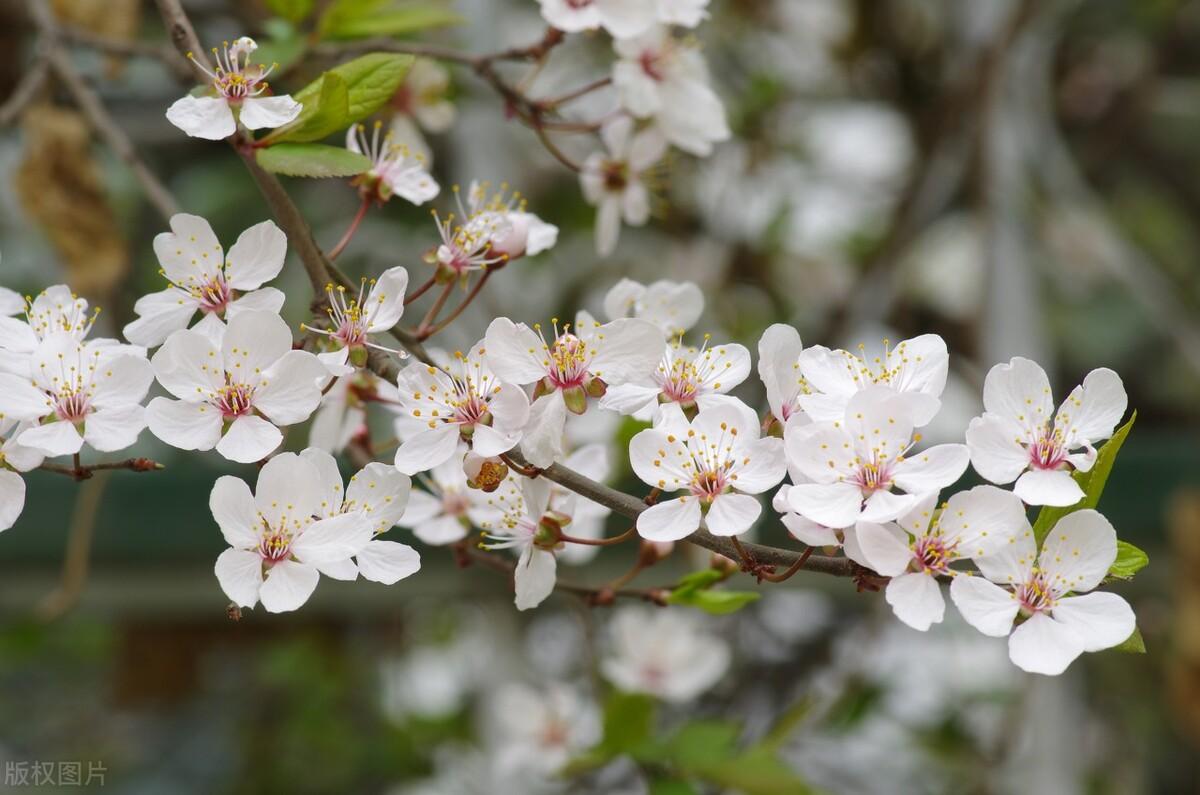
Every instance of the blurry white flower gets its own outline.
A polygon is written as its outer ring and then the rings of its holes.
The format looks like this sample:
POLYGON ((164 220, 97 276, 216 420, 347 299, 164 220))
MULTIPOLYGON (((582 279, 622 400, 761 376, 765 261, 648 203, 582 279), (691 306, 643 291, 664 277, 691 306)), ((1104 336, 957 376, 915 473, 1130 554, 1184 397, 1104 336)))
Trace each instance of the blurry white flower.
POLYGON ((551 777, 560 771, 569 760, 597 743, 602 734, 599 710, 591 700, 575 689, 562 683, 552 682, 537 688, 517 683, 508 683, 502 686, 487 703, 487 726, 498 769, 503 774, 526 772, 539 777, 551 777))
POLYGON ((218 141, 233 134, 239 121, 246 129, 276 128, 293 121, 302 110, 302 106, 288 95, 263 96, 269 87, 265 79, 274 68, 250 63, 251 54, 258 45, 249 37, 241 37, 231 44, 225 43, 223 52, 213 48, 212 53, 216 63, 212 72, 206 69, 189 53, 192 62, 208 75, 218 96, 184 96, 171 105, 166 112, 167 120, 190 136, 218 141))
POLYGON ((273 312, 247 311, 234 316, 216 342, 196 329, 173 332, 151 361, 157 381, 178 400, 158 396, 147 405, 146 416, 150 432, 166 443, 185 450, 209 450, 215 447, 222 456, 240 463, 254 463, 264 458, 283 441, 278 426, 302 422, 312 414, 322 400, 319 382, 327 378, 325 366, 311 353, 292 349, 292 337, 286 323, 273 312))
POLYGON ((701 21, 708 18, 707 6, 709 5, 709 0, 657 0, 657 20, 666 25, 675 25, 683 27, 693 28, 699 25, 701 21))
POLYGON ((209 223, 200 216, 176 213, 170 220, 171 232, 159 233, 152 243, 163 274, 170 285, 167 289, 140 297, 133 308, 139 317, 123 329, 124 336, 133 343, 150 347, 161 345, 172 332, 186 328, 198 310, 203 316, 198 328, 211 336, 223 317, 227 321, 243 310, 279 312, 286 298, 280 290, 261 286, 278 276, 285 260, 287 243, 284 233, 270 220, 262 222, 243 231, 226 256, 209 223))
POLYGON ((380 139, 381 122, 375 121, 372 134, 368 139, 364 125, 358 124, 347 129, 345 146, 349 151, 367 156, 372 166, 365 172, 355 177, 352 183, 357 186, 364 197, 383 203, 395 195, 415 205, 420 205, 438 195, 440 187, 428 172, 428 167, 423 156, 412 152, 405 144, 395 142, 390 131, 380 139))
POLYGON ((731 657, 728 645, 718 637, 705 631, 700 624, 700 614, 673 609, 653 610, 640 607, 623 607, 614 612, 608 629, 609 647, 601 663, 601 673, 616 686, 625 691, 646 693, 665 700, 678 703, 690 701, 716 684, 728 669, 731 657))
POLYGON ((511 501, 503 505, 505 512, 480 524, 486 536, 480 546, 487 550, 510 549, 519 556, 514 572, 515 604, 519 610, 527 610, 537 606, 551 594, 556 581, 556 561, 554 549, 559 543, 557 534, 570 519, 551 512, 549 508, 550 486, 544 478, 531 479, 521 478, 520 487, 522 499, 516 505, 511 501))
POLYGON ((15 419, 3 418, 0 422, 0 531, 12 527, 24 508, 26 489, 24 480, 18 473, 29 471, 41 465, 44 455, 38 451, 24 446, 17 441, 17 437, 28 427, 28 423, 18 423, 15 419))
POLYGON ((1071 475, 1072 471, 1089 471, 1097 458, 1094 443, 1109 438, 1127 408, 1127 395, 1118 374, 1105 367, 1091 371, 1051 416, 1054 409, 1049 380, 1041 366, 1027 358, 1015 357, 1008 363, 994 366, 985 379, 983 398, 985 413, 971 422, 965 434, 973 466, 985 478, 1000 485, 1017 480, 1013 490, 1028 505, 1072 506, 1085 495, 1071 475))
POLYGON ((1101 583, 1118 555, 1116 532, 1105 517, 1089 508, 1066 515, 1050 530, 1038 554, 1034 537, 1026 522, 1024 531, 997 553, 974 560, 983 577, 959 576, 951 583, 951 594, 956 606, 969 623, 984 634, 997 637, 1009 636, 1009 656, 1024 671, 1049 675, 1061 674, 1082 652, 1093 652, 1119 645, 1131 636, 1137 623, 1133 611, 1124 599, 1108 592, 1088 593, 1101 583))
POLYGON ((483 523, 495 520, 509 510, 504 489, 494 494, 487 494, 478 489, 469 488, 463 466, 463 458, 466 448, 461 446, 452 457, 434 467, 419 478, 428 490, 415 489, 411 492, 407 509, 398 522, 400 526, 412 529, 417 538, 429 545, 442 545, 454 543, 466 537, 472 525, 483 527, 483 523))
POLYGON ((627 278, 623 278, 606 293, 604 300, 604 310, 609 320, 632 317, 648 321, 659 327, 667 339, 683 334, 695 325, 703 311, 705 302, 702 290, 691 281, 679 282, 661 280, 645 285, 627 278))
POLYGON ((799 398, 811 391, 800 369, 800 358, 803 348, 799 333, 793 327, 782 324, 773 324, 765 330, 758 343, 758 373, 764 385, 768 403, 774 417, 780 425, 785 425, 793 415, 804 413, 799 398))
POLYGON ((582 192, 588 203, 598 207, 595 233, 597 253, 605 257, 613 252, 619 237, 621 220, 632 226, 644 225, 650 216, 649 192, 645 182, 645 173, 663 157, 668 144, 657 127, 651 126, 634 133, 634 121, 623 115, 607 123, 600 132, 608 153, 594 152, 586 158, 580 176, 582 192))
POLYGON ((552 27, 571 33, 603 27, 613 37, 622 37, 638 35, 650 27, 656 19, 656 0, 539 0, 542 16, 552 27))

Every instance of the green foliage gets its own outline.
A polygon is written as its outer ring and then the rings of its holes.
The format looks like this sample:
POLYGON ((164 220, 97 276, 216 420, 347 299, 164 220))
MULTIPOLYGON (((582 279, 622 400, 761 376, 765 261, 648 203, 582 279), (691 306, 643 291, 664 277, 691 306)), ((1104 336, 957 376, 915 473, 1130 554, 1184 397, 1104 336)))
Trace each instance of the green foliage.
POLYGON ((1079 484, 1085 495, 1079 502, 1071 506, 1062 507, 1046 506, 1040 511, 1033 527, 1035 537, 1040 545, 1055 524, 1066 515, 1078 510, 1096 508, 1119 451, 1136 419, 1138 413, 1134 411, 1127 423, 1117 430, 1107 442, 1099 448, 1096 462, 1088 472, 1076 472, 1072 475, 1079 484))
POLYGON ((683 578, 667 597, 668 604, 695 607, 711 614, 718 615, 732 613, 761 598, 761 594, 749 591, 712 590, 712 586, 726 579, 728 575, 720 570, 711 568, 690 573, 683 578))
MULTIPOLYGON (((344 85, 346 90, 346 111, 342 127, 358 122, 379 110, 398 90, 413 60, 413 56, 382 53, 371 53, 340 65, 322 75, 293 96, 307 108, 310 102, 315 106, 315 112, 320 113, 322 101, 329 75, 337 76, 344 85)), ((331 95, 331 99, 337 103, 337 95, 331 95)))
POLYGON ((271 143, 287 141, 298 142, 309 142, 318 141, 348 126, 349 110, 349 92, 345 81, 335 72, 326 72, 319 80, 319 90, 315 99, 305 100, 301 112, 294 121, 268 135, 264 140, 271 143))
POLYGON ((283 18, 273 18, 265 21, 263 27, 266 37, 258 40, 258 47, 254 55, 256 62, 266 64, 277 64, 279 69, 286 69, 296 62, 304 53, 306 48, 306 40, 293 23, 283 18))
POLYGON ((275 15, 293 23, 299 22, 307 18, 313 11, 315 4, 315 0, 266 0, 267 8, 275 15))
POLYGON ((465 20, 446 3, 435 0, 416 0, 409 2, 397 2, 393 0, 336 0, 321 17, 318 26, 318 33, 322 38, 341 39, 352 39, 376 36, 402 36, 436 28, 458 25, 465 20))
POLYGON ((1130 579, 1150 562, 1147 555, 1144 551, 1132 544, 1118 540, 1118 554, 1108 573, 1109 577, 1119 579, 1130 579))
POLYGON ((1147 652, 1144 640, 1139 629, 1135 627, 1134 631, 1129 638, 1120 644, 1112 648, 1112 650, 1125 653, 1144 654, 1147 652))
POLYGON ((671 779, 654 779, 649 786, 649 795, 698 795, 698 791, 689 784, 683 781, 671 779))
POLYGON ((308 143, 283 143, 259 149, 257 153, 258 164, 268 171, 290 176, 324 178, 353 176, 364 172, 370 168, 371 162, 367 157, 340 147, 308 143))

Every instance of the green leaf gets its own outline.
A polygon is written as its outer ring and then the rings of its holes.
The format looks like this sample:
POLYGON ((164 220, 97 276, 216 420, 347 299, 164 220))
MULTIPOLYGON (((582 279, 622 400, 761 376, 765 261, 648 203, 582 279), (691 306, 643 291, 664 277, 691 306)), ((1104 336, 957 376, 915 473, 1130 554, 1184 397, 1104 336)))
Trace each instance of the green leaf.
POLYGON ((656 779, 650 782, 648 795, 698 795, 697 790, 685 781, 674 779, 656 779))
POLYGON ((1074 472, 1073 477, 1079 484, 1085 495, 1079 502, 1071 506, 1063 507, 1046 506, 1041 509, 1033 526, 1034 533, 1039 545, 1057 522, 1066 515, 1078 510, 1096 508, 1119 451, 1136 419, 1137 415, 1136 409, 1128 421, 1103 445, 1099 448, 1096 461, 1091 470, 1087 472, 1074 472))
POLYGON ((298 32, 294 24, 282 18, 272 18, 263 22, 263 30, 268 35, 257 40, 258 48, 254 54, 255 63, 277 64, 277 70, 286 70, 301 57, 307 47, 305 37, 298 32))
POLYGON ((339 75, 327 71, 320 79, 320 86, 316 98, 302 100, 303 108, 295 120, 265 137, 265 142, 311 142, 323 139, 335 132, 346 128, 349 123, 349 93, 345 82, 339 75))
POLYGON ((693 769, 729 758, 737 754, 736 742, 740 731, 735 724, 712 720, 701 720, 684 725, 667 745, 667 751, 682 769, 693 769))
POLYGON ((804 781, 773 752, 760 748, 752 748, 741 755, 701 767, 692 772, 696 777, 747 795, 804 795, 813 791, 804 781))
POLYGON ((266 0, 267 8, 275 15, 294 23, 300 22, 309 16, 312 12, 315 4, 315 0, 266 0))
POLYGON ((687 591, 683 593, 673 592, 666 598, 669 604, 695 607, 715 615, 722 615, 732 613, 761 598, 761 594, 757 592, 724 590, 714 590, 703 589, 687 591))
POLYGON ((1107 574, 1111 577, 1122 579, 1130 579, 1149 563, 1148 555, 1141 549, 1127 542, 1119 540, 1117 544, 1118 550, 1117 557, 1107 574))
POLYGON ((688 593, 707 588, 726 579, 727 575, 719 569, 711 568, 692 572, 681 579, 672 594, 679 594, 688 593))
POLYGON ((656 704, 652 698, 644 694, 618 692, 613 693, 607 700, 604 708, 602 748, 614 755, 627 752, 632 752, 647 744, 652 738, 656 704))
POLYGON ((1127 653, 1144 654, 1147 652, 1144 641, 1139 629, 1135 627, 1135 629, 1131 636, 1120 644, 1111 649, 1115 651, 1127 653))
POLYGON ((358 122, 376 112, 397 92, 414 58, 408 55, 380 53, 371 53, 335 67, 294 95, 294 99, 306 105, 310 102, 319 104, 325 78, 333 74, 344 82, 347 92, 347 112, 343 126, 358 122))
POLYGON ((336 39, 350 39, 377 36, 402 36, 427 30, 461 24, 465 19, 451 9, 448 3, 429 0, 406 2, 394 2, 390 0, 337 0, 322 17, 318 27, 321 37, 336 39))
POLYGON ((257 150, 257 163, 268 171, 290 176, 323 178, 332 177, 348 177, 362 173, 370 168, 372 162, 366 157, 340 147, 307 143, 282 143, 257 150))

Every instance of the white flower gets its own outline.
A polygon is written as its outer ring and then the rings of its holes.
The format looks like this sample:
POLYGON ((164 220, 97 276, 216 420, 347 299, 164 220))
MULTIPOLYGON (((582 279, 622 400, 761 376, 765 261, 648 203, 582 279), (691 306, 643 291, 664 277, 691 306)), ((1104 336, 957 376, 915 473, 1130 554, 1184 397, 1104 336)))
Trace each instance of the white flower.
POLYGON ((713 143, 729 139, 731 135, 722 103, 710 86, 706 65, 696 47, 675 38, 667 28, 656 26, 639 36, 619 39, 613 44, 620 59, 613 67, 613 81, 619 95, 621 106, 638 118, 653 118, 668 142, 694 155, 706 156, 712 152, 713 143))
POLYGON ((376 402, 387 408, 393 408, 397 398, 395 386, 383 381, 368 370, 362 369, 336 378, 323 396, 319 407, 314 414, 309 431, 309 446, 334 454, 340 453, 360 431, 366 430, 366 403, 376 402))
POLYGON ((664 24, 692 28, 696 27, 709 16, 707 9, 710 0, 657 0, 657 15, 658 21, 664 24))
POLYGON ((274 68, 249 63, 251 54, 258 46, 249 37, 240 37, 231 46, 226 42, 223 53, 213 47, 212 53, 216 64, 212 72, 199 64, 189 52, 189 58, 209 76, 217 96, 184 96, 171 105, 166 114, 168 120, 190 136, 213 140, 220 140, 234 134, 239 120, 246 129, 276 128, 293 121, 303 107, 289 96, 262 96, 269 87, 265 79, 274 68))
POLYGON ((649 191, 644 181, 646 172, 661 159, 667 148, 667 142, 657 127, 649 127, 634 134, 633 119, 621 116, 605 124, 600 132, 608 154, 596 152, 587 157, 580 174, 581 188, 588 203, 598 207, 595 235, 597 252, 606 257, 616 249, 622 219, 631 226, 643 226, 650 216, 649 191))
POLYGON ((292 337, 286 323, 272 312, 244 311, 233 318, 217 343, 195 329, 174 332, 151 360, 158 382, 178 400, 158 396, 148 404, 146 415, 150 432, 166 443, 185 450, 216 450, 224 457, 242 464, 262 460, 282 442, 282 435, 276 425, 290 425, 306 420, 317 407, 322 396, 318 382, 327 379, 326 369, 312 353, 292 349, 292 337))
POLYGON ((497 767, 502 776, 522 772, 545 778, 555 775, 574 757, 595 745, 601 739, 602 729, 599 711, 593 702, 575 689, 564 684, 552 682, 540 690, 519 683, 511 682, 500 687, 488 703, 488 727, 497 767))
POLYGON ((280 290, 261 286, 278 275, 285 261, 287 241, 284 233, 271 221, 265 221, 244 230, 226 256, 208 221, 198 216, 177 213, 170 220, 171 232, 159 233, 153 241, 156 256, 170 285, 167 289, 141 297, 133 307, 139 318, 125 327, 124 336, 135 344, 153 347, 162 344, 174 331, 186 328, 197 311, 204 313, 199 327, 208 334, 214 334, 213 327, 245 310, 279 312, 286 298, 280 290))
POLYGON ((613 615, 609 629, 609 649, 601 664, 601 673, 617 687, 628 692, 643 692, 676 704, 688 702, 713 686, 727 671, 732 657, 728 645, 718 637, 703 631, 698 614, 674 610, 650 610, 640 607, 623 607, 613 615))
POLYGON ((302 330, 325 335, 335 347, 334 351, 323 352, 317 356, 333 375, 345 375, 355 369, 347 364, 352 351, 372 348, 395 354, 401 358, 407 358, 407 353, 401 350, 387 347, 370 341, 369 334, 386 332, 395 326, 403 315, 405 295, 409 277, 406 268, 398 266, 387 270, 377 279, 362 279, 357 296, 348 299, 346 289, 342 286, 326 285, 329 328, 324 329, 302 324, 302 330))
POLYGON ((491 322, 485 335, 487 359, 493 372, 502 380, 520 385, 538 383, 522 442, 522 451, 535 466, 548 466, 562 455, 563 433, 568 410, 578 415, 585 412, 588 396, 601 396, 608 387, 648 377, 661 355, 661 335, 657 327, 645 321, 634 319, 619 319, 603 325, 585 319, 573 328, 567 325, 560 329, 554 320, 554 339, 549 343, 542 337, 539 323, 533 329, 500 316, 491 322))
POLYGON ((604 300, 604 311, 610 321, 632 316, 652 323, 659 327, 666 339, 681 335, 693 327, 699 319, 704 309, 704 295, 694 282, 675 282, 667 280, 658 280, 647 286, 627 278, 623 278, 606 293, 604 300))
POLYGON ((24 298, 18 293, 10 289, 0 286, 0 318, 13 316, 24 312, 26 306, 24 298))
POLYGON ((940 397, 947 381, 949 356, 944 340, 936 334, 926 334, 899 343, 893 349, 887 339, 880 355, 868 355, 861 344, 857 355, 844 350, 831 350, 822 346, 811 346, 799 355, 799 373, 808 389, 802 389, 797 399, 801 407, 816 422, 827 422, 842 419, 849 400, 861 390, 874 385, 886 386, 912 404, 911 411, 915 427, 922 427, 932 420, 941 407, 940 397))
POLYGON ((382 141, 379 134, 383 123, 377 121, 374 126, 372 136, 368 138, 363 124, 353 125, 347 130, 346 147, 350 151, 367 156, 372 164, 369 170, 355 179, 352 183, 359 186, 364 195, 381 203, 396 195, 415 205, 420 205, 438 195, 440 187, 429 173, 424 157, 410 151, 407 145, 393 142, 391 131, 384 135, 382 141))
POLYGON ((773 416, 780 425, 785 425, 792 416, 804 413, 800 398, 811 391, 800 369, 800 358, 803 348, 799 333, 793 327, 782 324, 773 324, 765 330, 758 344, 758 373, 764 385, 768 402, 773 416))
POLYGON ((1091 371, 1054 413, 1050 383, 1043 368, 1030 360, 1015 356, 1009 363, 993 366, 985 380, 983 396, 985 413, 971 421, 965 436, 974 468, 987 480, 1001 485, 1016 480, 1014 491, 1029 505, 1069 506, 1085 496, 1070 472, 1091 470, 1096 458, 1094 443, 1109 438, 1127 408, 1127 395, 1118 374, 1106 368, 1091 371))
POLYGON ((1074 512, 1060 520, 1044 540, 1040 555, 1028 523, 1010 545, 996 554, 975 560, 983 577, 958 576, 951 584, 951 597, 966 620, 984 634, 997 637, 1009 636, 1009 656, 1024 671, 1052 675, 1060 674, 1080 653, 1097 651, 1120 644, 1132 635, 1137 621, 1127 601, 1112 593, 1090 593, 1103 579, 1117 557, 1117 537, 1112 525, 1098 512, 1088 509, 1074 512))
POLYGON ((244 481, 228 475, 217 479, 210 496, 210 509, 229 547, 218 558, 214 570, 224 593, 239 607, 253 607, 261 600, 268 612, 284 612, 298 609, 315 590, 320 574, 318 567, 334 567, 361 552, 372 537, 374 524, 361 509, 317 520, 323 493, 319 473, 310 462, 292 453, 283 453, 269 460, 260 470, 254 495, 244 481))
POLYGON ((144 408, 140 405, 153 381, 153 372, 144 357, 125 352, 125 348, 108 345, 101 341, 82 342, 66 330, 47 335, 32 353, 28 377, 0 372, 0 417, 31 423, 19 436, 20 444, 49 456, 77 454, 85 442, 96 450, 109 452, 123 449, 133 444, 145 425, 144 408))
MULTIPOLYGON (((588 539, 598 539, 603 537, 606 521, 611 513, 610 509, 561 486, 552 484, 549 509, 570 518, 569 534, 574 537, 588 539)), ((597 482, 605 483, 611 472, 608 449, 605 444, 593 443, 582 446, 564 459, 564 466, 597 482)), ((566 543, 556 554, 561 561, 573 565, 586 564, 596 557, 601 548, 595 545, 566 543)))
POLYGON ((473 181, 469 187, 466 207, 460 203, 460 211, 464 218, 470 219, 467 225, 477 233, 487 237, 490 254, 503 257, 506 262, 527 255, 532 256, 550 249, 556 244, 559 231, 557 227, 526 211, 526 199, 518 192, 508 193, 508 186, 502 182, 498 191, 490 193, 490 183, 473 181))
POLYGON ((455 105, 445 98, 450 85, 450 72, 441 64, 432 58, 417 58, 412 64, 399 91, 391 100, 391 104, 398 114, 412 116, 423 129, 433 133, 446 132, 452 125, 456 116, 455 105))
POLYGON ((463 459, 466 448, 462 447, 449 459, 434 467, 420 477, 428 491, 412 490, 407 509, 398 522, 400 526, 412 529, 418 539, 429 545, 445 545, 458 542, 467 536, 472 525, 482 527, 485 522, 494 521, 510 510, 503 489, 493 495, 469 487, 463 467, 463 459))
POLYGON ((807 424, 805 416, 794 416, 784 430, 788 461, 810 482, 794 484, 787 494, 792 509, 814 522, 832 528, 846 528, 860 521, 888 522, 911 510, 921 496, 933 493, 957 480, 967 468, 969 456, 964 444, 940 444, 919 452, 909 453, 920 437, 913 437, 912 405, 887 387, 874 386, 861 391, 849 400, 842 421, 807 424), (895 494, 893 487, 908 493, 895 494))
POLYGON ((565 519, 549 512, 550 485, 544 478, 520 480, 521 500, 515 506, 511 500, 505 504, 506 511, 495 519, 482 521, 479 526, 485 531, 485 541, 480 545, 486 549, 512 549, 519 557, 514 571, 515 604, 519 611, 536 607, 552 593, 556 579, 556 560, 553 547, 558 544, 556 530, 561 530, 565 519))
POLYGON ((409 415, 421 429, 407 437, 396 452, 395 467, 409 475, 430 469, 454 456, 460 439, 467 442, 478 455, 488 457, 507 452, 519 443, 530 412, 528 397, 520 387, 503 381, 489 367, 484 344, 481 340, 465 356, 459 351, 446 368, 416 363, 404 369, 399 375, 397 399, 401 415, 409 415))
POLYGON ((688 428, 677 433, 661 429, 647 429, 634 436, 629 447, 630 463, 635 473, 646 483, 665 492, 662 500, 638 515, 637 528, 641 536, 652 541, 673 541, 686 537, 698 528, 703 517, 712 534, 728 536, 741 534, 751 527, 762 511, 758 500, 751 495, 761 493, 779 483, 785 473, 786 465, 782 440, 772 437, 760 438, 759 422, 751 409, 735 401, 701 409, 688 428), (665 496, 677 490, 687 491, 678 498, 665 496))
POLYGON ((539 0, 542 16, 552 26, 566 32, 571 33, 602 28, 615 37, 625 37, 637 35, 648 29, 655 21, 657 14, 656 0, 539 0))
POLYGON ((861 521, 856 527, 857 541, 870 568, 891 579, 884 596, 899 619, 915 629, 925 631, 944 617, 944 601, 937 579, 961 574, 950 567, 957 561, 994 554, 1029 529, 1024 507, 1020 499, 1010 492, 986 485, 955 494, 937 514, 937 494, 928 495, 895 524, 883 525, 861 521))
POLYGON ((89 313, 88 302, 74 294, 66 285, 54 285, 44 290, 29 302, 10 291, 4 291, 10 294, 5 300, 4 312, 0 314, 0 347, 7 355, 0 357, 0 372, 9 372, 24 376, 29 374, 30 358, 41 342, 51 334, 66 333, 81 341, 87 337, 99 313, 99 307, 89 313), (12 315, 24 312, 25 320, 12 315))
POLYGON ((300 457, 312 464, 318 473, 320 501, 314 513, 319 519, 328 519, 345 514, 355 514, 372 527, 374 537, 357 552, 353 560, 348 558, 329 564, 316 564, 321 572, 336 579, 353 580, 360 572, 365 579, 390 585, 419 571, 421 558, 416 550, 407 545, 378 537, 397 524, 408 503, 411 487, 410 479, 384 463, 371 462, 351 478, 349 486, 343 490, 343 483, 336 461, 328 452, 310 448, 300 452, 300 457))
POLYGON ((44 458, 43 454, 19 443, 16 438, 30 425, 10 418, 0 418, 0 530, 5 530, 13 526, 24 507, 26 490, 24 481, 18 473, 30 471, 40 466, 44 458))
POLYGON ((693 346, 684 347, 679 339, 667 343, 661 361, 648 380, 620 385, 609 389, 600 402, 600 407, 644 418, 647 413, 659 418, 661 405, 673 404, 681 409, 703 408, 713 403, 712 397, 725 395, 748 376, 751 363, 750 353, 744 346, 734 343, 711 345, 706 334, 704 344, 698 348, 693 346))

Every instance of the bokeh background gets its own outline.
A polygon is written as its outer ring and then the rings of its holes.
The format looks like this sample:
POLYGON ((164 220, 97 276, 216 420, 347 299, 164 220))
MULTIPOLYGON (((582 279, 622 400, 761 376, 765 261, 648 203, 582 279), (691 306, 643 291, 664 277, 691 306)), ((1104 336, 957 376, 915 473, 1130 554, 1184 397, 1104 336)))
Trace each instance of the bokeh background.
MULTIPOLYGON (((656 174, 655 216, 645 229, 625 229, 615 256, 595 257, 592 216, 574 177, 468 72, 451 69, 455 124, 426 138, 441 184, 509 180, 562 235, 552 252, 508 267, 439 345, 469 346, 497 313, 532 322, 598 305, 617 278, 696 280, 709 298, 699 330, 752 346, 769 322, 794 324, 806 342, 842 346, 937 331, 953 352, 944 410, 930 436, 960 439, 989 366, 1019 353, 1045 364, 1060 395, 1098 365, 1119 371, 1139 416, 1100 505, 1123 537, 1148 551, 1152 564, 1119 592, 1134 604, 1149 653, 1087 655, 1059 679, 1023 675, 1008 663, 1003 643, 983 638, 952 618, 924 636, 896 623, 878 595, 856 593, 853 583, 803 573, 736 615, 704 619, 734 647, 735 667, 710 694, 662 719, 701 715, 737 719, 751 738, 795 714, 783 755, 813 786, 835 793, 1186 793, 1200 791, 1200 428, 1200 1, 712 0, 712 19, 696 31, 735 135, 706 160, 674 155, 656 174)), ((135 451, 165 463, 167 471, 75 482, 33 472, 24 517, 0 538, 0 760, 100 760, 107 770, 105 789, 125 793, 509 793, 489 773, 489 709, 504 682, 571 681, 600 698, 596 667, 610 613, 558 595, 530 615, 514 612, 503 577, 477 567, 458 569, 446 550, 423 548, 424 570, 394 587, 326 581, 298 614, 229 619, 211 567, 223 544, 206 507, 210 485, 220 473, 253 474, 213 455, 184 455, 145 435, 135 451), (71 524, 93 524, 91 543, 69 542, 71 524)), ((97 141, 62 89, 51 84, 0 135, 0 283, 29 294, 63 280, 104 309, 99 326, 114 336, 140 294, 161 288, 150 240, 165 227, 122 162, 97 141)), ((76 45, 76 63, 184 209, 208 217, 224 242, 269 214, 242 165, 226 147, 183 137, 162 113, 188 87, 154 58, 115 59, 76 45)), ((284 64, 283 87, 302 86, 323 64, 312 58, 289 64, 306 29, 278 19, 263 0, 185 2, 206 43, 250 32, 284 64)), ((417 275, 437 234, 427 210, 396 201, 370 214, 339 264, 357 276, 402 263, 417 275)), ((455 0, 462 25, 419 33, 418 38, 481 53, 537 40, 544 27, 533 0, 455 0)), ((60 18, 106 36, 167 45, 153 4, 139 0, 55 0, 60 18)), ((551 95, 605 74, 612 57, 606 36, 572 36, 530 85, 531 94, 551 95)), ((357 207, 356 192, 342 180, 288 182, 323 245, 337 241, 357 207)), ((38 46, 20 2, 0 1, 0 97, 16 85, 38 46)), ((635 770, 622 765, 567 786, 570 792, 641 792, 635 770)), ((280 277, 289 321, 302 322, 311 292, 296 261, 280 277)), ((628 567, 628 552, 615 548, 570 576, 599 584, 628 567)), ((708 559, 679 552, 637 582, 666 584, 708 559)), ((584 119, 603 113, 613 100, 601 91, 571 111, 584 119)), ((580 159, 599 144, 589 136, 562 136, 561 146, 580 159)), ((779 526, 762 526, 759 541, 789 545, 779 526)), ((615 449, 613 483, 633 483, 615 449)), ((736 394, 758 402, 761 388, 749 382, 736 394)))

